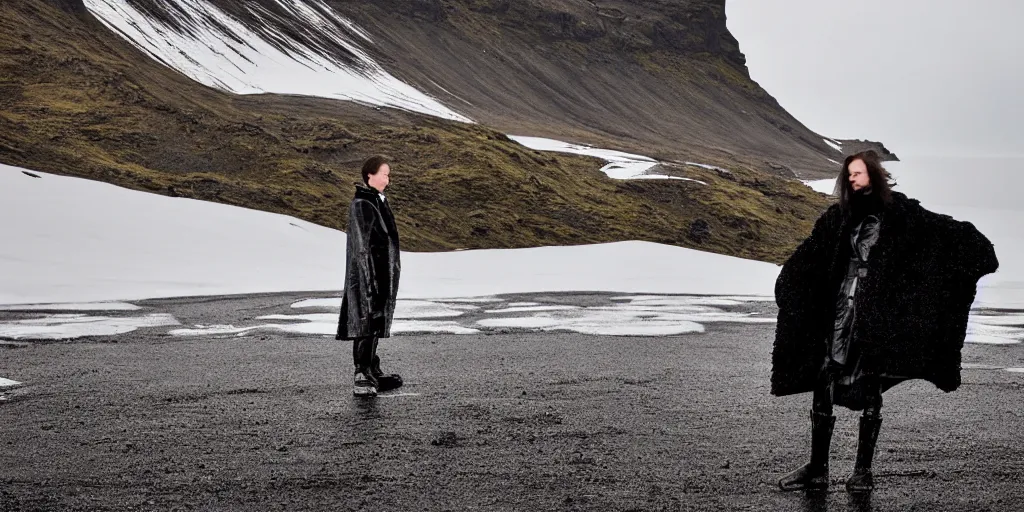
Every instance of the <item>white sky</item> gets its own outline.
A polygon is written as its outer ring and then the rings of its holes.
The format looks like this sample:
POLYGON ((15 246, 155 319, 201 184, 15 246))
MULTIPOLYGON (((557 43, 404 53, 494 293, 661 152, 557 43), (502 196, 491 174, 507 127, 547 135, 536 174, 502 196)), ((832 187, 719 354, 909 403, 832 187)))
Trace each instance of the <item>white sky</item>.
POLYGON ((753 79, 775 97, 789 112, 813 130, 830 137, 879 139, 897 154, 981 156, 985 155, 1024 156, 1024 98, 1019 91, 1024 83, 1024 67, 1021 63, 1024 36, 1017 26, 1024 17, 1024 2, 1009 0, 978 0, 970 2, 947 0, 859 0, 853 3, 836 0, 727 0, 728 27, 740 43, 753 79))

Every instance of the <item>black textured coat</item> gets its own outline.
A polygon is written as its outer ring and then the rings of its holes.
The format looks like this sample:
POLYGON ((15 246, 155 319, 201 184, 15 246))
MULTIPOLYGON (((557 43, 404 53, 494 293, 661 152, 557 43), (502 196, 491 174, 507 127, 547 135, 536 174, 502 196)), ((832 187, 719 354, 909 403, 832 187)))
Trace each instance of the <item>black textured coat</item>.
MULTIPOLYGON (((868 371, 928 380, 944 391, 953 391, 960 385, 960 354, 965 337, 969 311, 974 299, 978 279, 997 270, 998 263, 992 244, 972 224, 926 210, 916 201, 894 191, 892 203, 886 207, 879 238, 869 261, 868 272, 857 293, 854 341, 863 351, 868 371)), ((847 220, 838 205, 833 205, 818 219, 809 238, 804 241, 784 265, 776 283, 775 293, 779 311, 772 361, 771 393, 779 396, 812 391, 822 368, 835 316, 835 297, 848 263, 850 249, 843 236, 848 232, 847 220)))
POLYGON ((377 191, 360 185, 356 189, 349 213, 347 239, 345 283, 336 339, 353 339, 372 336, 389 337, 395 308, 401 267, 398 233, 393 214, 386 200, 382 200, 377 191))

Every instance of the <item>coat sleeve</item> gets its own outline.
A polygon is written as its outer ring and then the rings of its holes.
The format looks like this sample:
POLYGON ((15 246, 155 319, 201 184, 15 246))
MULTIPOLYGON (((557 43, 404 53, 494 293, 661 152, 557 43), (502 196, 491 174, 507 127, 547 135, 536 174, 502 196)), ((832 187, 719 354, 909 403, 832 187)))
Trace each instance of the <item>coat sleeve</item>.
POLYGON ((992 243, 970 222, 956 221, 953 238, 956 242, 952 252, 952 258, 953 270, 963 283, 974 284, 982 277, 998 270, 999 263, 992 243))
POLYGON ((985 275, 997 271, 998 263, 993 244, 969 222, 957 221, 946 215, 940 215, 937 225, 942 228, 938 235, 944 242, 939 254, 945 261, 941 280, 948 294, 939 308, 935 322, 938 326, 939 340, 932 348, 934 352, 931 357, 934 367, 932 381, 941 389, 948 392, 957 389, 960 385, 961 353, 966 336, 971 307, 976 297, 978 280, 985 275))
POLYGON ((349 229, 347 235, 349 239, 349 269, 352 274, 351 278, 359 283, 361 310, 367 313, 372 317, 382 315, 381 310, 378 306, 381 296, 378 284, 376 264, 373 254, 372 247, 374 231, 379 229, 380 216, 375 207, 369 202, 365 200, 354 200, 351 205, 349 217, 349 229))
POLYGON ((775 285, 776 302, 780 310, 798 316, 818 303, 814 292, 827 277, 827 270, 831 262, 827 261, 828 245, 833 241, 834 221, 835 212, 830 209, 817 220, 810 236, 801 243, 783 266, 775 285))
POLYGON ((818 219, 809 237, 801 243, 784 265, 776 282, 775 293, 779 308, 772 357, 771 393, 780 396, 813 390, 818 370, 821 366, 825 340, 822 319, 827 318, 822 311, 834 302, 822 300, 822 290, 829 289, 826 285, 830 263, 830 247, 834 244, 837 218, 836 210, 830 210, 818 219))

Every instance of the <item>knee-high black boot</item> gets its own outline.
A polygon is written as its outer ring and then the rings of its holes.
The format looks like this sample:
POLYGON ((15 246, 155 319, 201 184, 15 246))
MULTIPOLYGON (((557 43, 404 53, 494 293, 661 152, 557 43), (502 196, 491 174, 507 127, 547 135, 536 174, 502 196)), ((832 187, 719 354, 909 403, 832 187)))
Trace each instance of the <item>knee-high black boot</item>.
POLYGON ((373 352, 374 338, 370 337, 353 339, 353 358, 355 370, 354 375, 354 384, 353 393, 355 396, 372 397, 377 394, 378 383, 371 369, 373 362, 373 352))
POLYGON ((779 485, 782 490, 790 491, 795 490, 814 490, 827 489, 829 482, 829 452, 835 420, 834 415, 811 411, 811 455, 810 462, 779 479, 779 485))
POLYGON ((881 421, 879 416, 866 414, 860 418, 858 446, 855 465, 853 473, 846 481, 846 487, 849 492, 869 492, 874 488, 871 467, 877 444, 881 421))
POLYGON ((385 374, 380 367, 380 359, 377 354, 377 349, 379 342, 379 338, 375 337, 373 340, 373 352, 372 357, 371 372, 378 383, 377 390, 382 392, 399 388, 403 385, 402 377, 398 374, 385 374))

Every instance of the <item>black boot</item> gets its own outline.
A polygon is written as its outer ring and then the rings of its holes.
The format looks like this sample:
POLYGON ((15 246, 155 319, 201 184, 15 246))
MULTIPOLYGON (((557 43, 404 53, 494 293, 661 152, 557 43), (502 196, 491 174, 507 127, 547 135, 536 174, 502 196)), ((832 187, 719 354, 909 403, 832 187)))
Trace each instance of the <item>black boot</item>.
POLYGON ((374 338, 360 338, 353 341, 353 358, 355 369, 353 395, 363 397, 372 397, 377 395, 378 382, 371 369, 372 365, 374 338))
POLYGON ((861 416, 860 423, 857 456, 853 473, 846 481, 846 488, 850 493, 869 492, 874 488, 872 471, 871 470, 873 457, 875 453, 881 422, 881 418, 877 416, 861 416))
POLYGON ((403 385, 402 377, 397 374, 386 374, 381 370, 380 363, 380 359, 377 355, 377 347, 379 343, 379 338, 374 338, 373 345, 373 351, 371 368, 371 372, 378 383, 377 388, 379 392, 383 392, 399 388, 403 385))
POLYGON ((835 419, 833 415, 818 413, 811 411, 812 438, 811 443, 811 459, 809 463, 782 477, 779 481, 780 488, 787 491, 798 490, 820 490, 827 489, 829 482, 829 452, 835 419))

